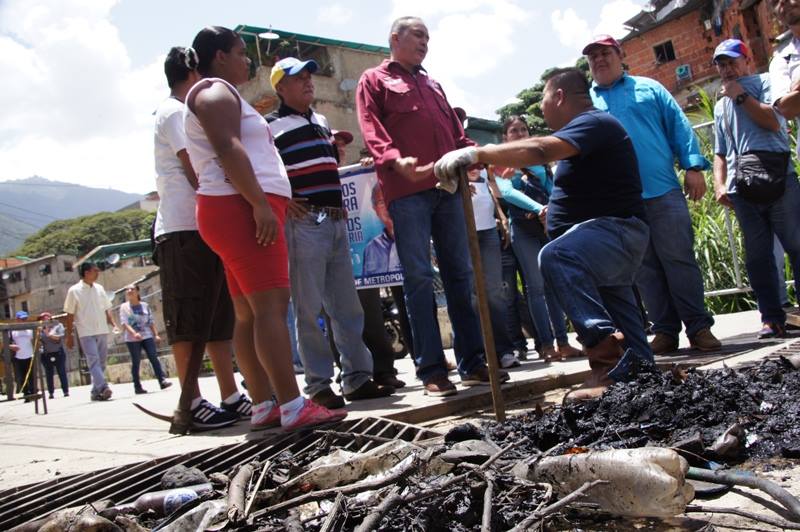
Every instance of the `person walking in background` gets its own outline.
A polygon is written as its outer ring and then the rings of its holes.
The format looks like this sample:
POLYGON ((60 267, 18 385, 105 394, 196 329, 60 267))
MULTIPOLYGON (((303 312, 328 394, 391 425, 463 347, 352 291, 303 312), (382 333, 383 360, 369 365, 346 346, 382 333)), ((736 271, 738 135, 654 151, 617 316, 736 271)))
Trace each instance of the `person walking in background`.
MULTIPOLYGON (((31 400, 30 396, 35 393, 35 381, 33 372, 34 348, 33 344, 34 340, 34 333, 33 329, 18 330, 10 331, 10 343, 9 347, 13 354, 12 361, 14 368, 15 380, 17 389, 17 393, 22 393, 26 396, 25 403, 31 400)), ((28 318, 28 312, 21 310, 15 313, 17 322, 25 322, 28 318)))
POLYGON ((64 326, 60 321, 52 319, 52 315, 48 312, 43 312, 38 317, 39 321, 44 322, 40 335, 42 350, 41 361, 45 371, 46 382, 50 400, 54 398, 54 372, 58 375, 64 398, 69 396, 69 387, 68 378, 66 370, 66 354, 63 347, 63 338, 65 334, 64 326))
POLYGON ((119 308, 120 323, 123 329, 123 336, 131 357, 131 369, 135 394, 143 394, 148 392, 141 385, 139 372, 141 352, 144 349, 152 367, 161 389, 167 388, 173 384, 166 380, 164 373, 157 355, 157 344, 161 339, 157 332, 149 306, 146 302, 141 300, 139 287, 135 284, 126 287, 126 301, 119 308))
POLYGON ((711 167, 703 156, 691 125, 672 95, 657 81, 642 76, 632 76, 624 72, 621 47, 617 41, 608 35, 600 35, 584 47, 582 54, 587 58, 594 81, 591 90, 593 103, 598 109, 607 111, 620 121, 629 135, 636 151, 650 233, 650 242, 636 284, 651 321, 654 337, 650 345, 655 354, 663 354, 677 350, 682 321, 691 346, 702 351, 714 351, 722 345, 710 330, 715 321, 705 306, 703 280, 694 255, 694 234, 685 195, 695 202, 701 200, 707 190, 703 171, 711 167), (675 171, 675 162, 685 170, 683 191, 675 171))
POLYGON ((203 77, 187 93, 184 120, 188 153, 198 176, 197 218, 200 235, 223 261, 236 316, 234 340, 237 355, 250 363, 260 363, 269 377, 263 382, 248 382, 248 389, 255 401, 251 423, 253 429, 279 425, 288 431, 343 419, 348 413, 343 410, 329 410, 301 396, 294 375, 286 321, 289 297, 288 261, 284 225, 287 203, 291 196, 291 186, 266 120, 240 96, 236 86, 248 81, 250 64, 243 39, 229 28, 215 26, 202 29, 193 40, 192 50, 187 50, 187 64, 203 77))
POLYGON ((96 282, 100 272, 99 268, 93 262, 80 263, 79 270, 80 281, 68 289, 63 309, 67 313, 65 329, 66 347, 71 350, 74 346, 73 325, 77 333, 81 348, 86 358, 92 383, 91 400, 102 401, 110 399, 112 392, 104 375, 107 361, 109 324, 115 333, 119 331, 111 312, 111 302, 103 286, 96 282))

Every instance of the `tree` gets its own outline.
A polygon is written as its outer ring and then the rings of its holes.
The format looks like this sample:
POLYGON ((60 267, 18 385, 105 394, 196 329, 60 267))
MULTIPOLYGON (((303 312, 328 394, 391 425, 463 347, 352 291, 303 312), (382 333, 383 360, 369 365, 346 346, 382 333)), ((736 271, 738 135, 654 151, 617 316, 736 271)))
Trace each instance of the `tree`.
MULTIPOLYGON (((543 81, 556 67, 546 69, 541 76, 539 81, 531 87, 523 90, 517 95, 519 101, 507 105, 497 110, 497 112, 500 116, 502 121, 512 115, 518 115, 523 117, 531 130, 531 135, 540 136, 549 134, 552 132, 547 126, 544 120, 541 110, 541 103, 545 82, 543 81)), ((586 58, 582 56, 576 61, 575 66, 586 74, 588 79, 591 81, 591 76, 586 58)))
POLYGON ((53 254, 67 254, 79 256, 84 255, 99 245, 149 238, 155 213, 138 210, 126 210, 117 212, 105 212, 52 222, 36 233, 27 238, 23 244, 14 254, 32 257, 37 257, 53 254))

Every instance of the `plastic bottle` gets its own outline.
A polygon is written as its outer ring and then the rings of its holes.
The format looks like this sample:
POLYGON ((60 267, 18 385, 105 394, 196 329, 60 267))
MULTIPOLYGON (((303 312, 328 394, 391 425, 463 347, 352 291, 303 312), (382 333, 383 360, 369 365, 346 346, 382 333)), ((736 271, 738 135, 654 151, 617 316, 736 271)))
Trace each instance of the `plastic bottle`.
POLYGON ((694 488, 685 482, 685 476, 689 466, 685 459, 672 450, 664 448, 641 448, 592 452, 543 458, 539 461, 519 462, 514 469, 514 474, 521 478, 537 482, 551 483, 555 492, 562 497, 579 488, 586 482, 601 479, 610 483, 592 488, 582 500, 598 504, 605 510, 618 515, 642 517, 670 517, 683 513, 687 504, 694 498, 694 488))
POLYGON ((212 490, 213 486, 209 483, 202 484, 147 493, 139 496, 134 502, 115 506, 111 509, 117 514, 132 514, 137 515, 149 511, 153 511, 159 516, 167 516, 185 504, 212 490))

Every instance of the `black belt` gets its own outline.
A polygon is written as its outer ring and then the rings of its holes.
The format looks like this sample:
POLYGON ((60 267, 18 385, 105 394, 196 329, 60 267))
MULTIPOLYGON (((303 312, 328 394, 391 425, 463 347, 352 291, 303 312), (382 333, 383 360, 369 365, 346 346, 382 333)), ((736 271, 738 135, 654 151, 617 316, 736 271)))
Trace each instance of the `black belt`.
POLYGON ((342 220, 347 218, 347 213, 346 209, 340 207, 320 206, 310 204, 305 206, 309 212, 319 214, 324 214, 330 218, 335 221, 342 220))

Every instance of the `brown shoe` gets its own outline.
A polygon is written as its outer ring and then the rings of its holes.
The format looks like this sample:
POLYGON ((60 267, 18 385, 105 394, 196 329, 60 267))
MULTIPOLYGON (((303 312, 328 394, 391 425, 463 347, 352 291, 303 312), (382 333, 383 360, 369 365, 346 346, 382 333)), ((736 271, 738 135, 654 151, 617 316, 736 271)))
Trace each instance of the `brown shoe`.
POLYGON ((559 344, 556 346, 556 350, 561 360, 582 357, 586 355, 583 351, 572 346, 568 342, 564 344, 559 344))
POLYGON ((344 396, 348 401, 352 401, 387 397, 391 395, 396 391, 392 386, 384 386, 376 384, 373 380, 368 380, 357 389, 349 393, 345 393, 344 396))
POLYGON ((448 379, 446 375, 441 375, 433 378, 424 384, 424 394, 435 397, 444 397, 457 394, 457 390, 454 384, 448 379))
POLYGON ((690 344, 692 347, 701 351, 713 351, 721 348, 722 344, 713 334, 709 328, 706 328, 699 331, 690 338, 690 344))
POLYGON ((616 366, 623 354, 624 335, 620 332, 615 332, 608 336, 596 345, 585 350, 588 357, 591 370, 585 381, 579 388, 568 393, 563 400, 564 404, 594 399, 600 396, 614 382, 607 374, 616 366))
POLYGON ((678 339, 662 333, 656 333, 654 339, 649 344, 655 356, 673 352, 678 350, 678 339))
POLYGON ((309 398, 314 402, 330 410, 340 409, 346 405, 343 397, 338 395, 329 387, 328 387, 309 398))
MULTIPOLYGON (((476 370, 469 374, 461 377, 461 383, 465 386, 473 386, 490 385, 491 382, 488 367, 484 365, 477 368, 476 370)), ((511 378, 507 371, 498 370, 499 383, 507 382, 511 378)))
POLYGON ((556 360, 560 360, 560 356, 556 350, 553 346, 543 346, 538 349, 540 359, 544 362, 550 362, 556 360))

